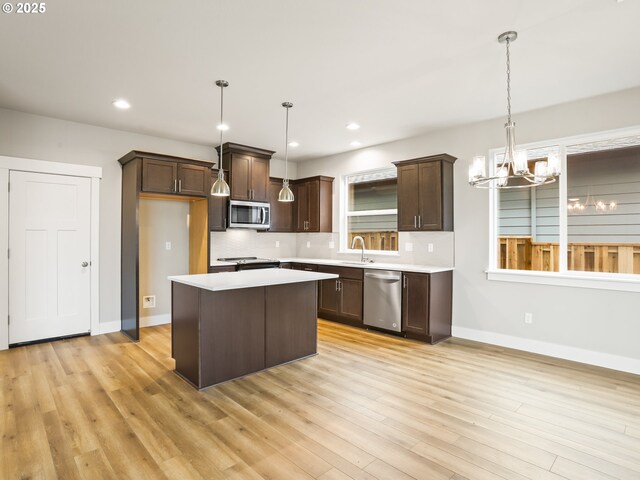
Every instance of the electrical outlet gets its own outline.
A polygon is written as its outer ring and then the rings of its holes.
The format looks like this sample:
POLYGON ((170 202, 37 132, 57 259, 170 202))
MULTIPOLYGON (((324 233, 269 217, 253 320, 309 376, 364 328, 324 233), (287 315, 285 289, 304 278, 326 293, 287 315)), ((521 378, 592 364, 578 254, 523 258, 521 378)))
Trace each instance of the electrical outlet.
POLYGON ((169 251, 172 249, 172 245, 171 242, 167 241, 165 244, 165 248, 168 252, 169 251))
POLYGON ((433 253, 434 249, 434 245, 431 243, 429 243, 428 246, 428 253, 433 253))
POLYGON ((528 312, 527 311, 524 315, 524 323, 527 324, 532 324, 533 322, 533 314, 528 312))
POLYGON ((334 249, 335 247, 335 243, 334 241, 330 241, 329 244, 329 249, 334 249))
POLYGON ((276 239, 275 243, 275 247, 278 248, 280 247, 280 241, 277 241, 276 239))
POLYGON ((143 308, 155 308, 156 304, 156 298, 155 294, 150 296, 143 296, 143 308))
POLYGON ((412 252, 413 250, 413 243, 407 242, 405 244, 405 251, 408 252, 412 252))
POLYGON ((306 247, 309 248, 311 248, 311 242, 309 241, 306 242, 306 247))

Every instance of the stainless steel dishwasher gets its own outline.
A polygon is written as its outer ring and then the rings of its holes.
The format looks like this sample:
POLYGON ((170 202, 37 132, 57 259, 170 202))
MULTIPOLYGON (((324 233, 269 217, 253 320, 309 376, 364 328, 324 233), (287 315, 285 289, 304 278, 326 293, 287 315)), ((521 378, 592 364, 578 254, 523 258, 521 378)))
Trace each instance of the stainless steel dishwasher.
POLYGON ((393 331, 400 332, 401 328, 402 275, 402 273, 397 271, 392 271, 365 269, 364 276, 364 324, 370 326, 393 331))

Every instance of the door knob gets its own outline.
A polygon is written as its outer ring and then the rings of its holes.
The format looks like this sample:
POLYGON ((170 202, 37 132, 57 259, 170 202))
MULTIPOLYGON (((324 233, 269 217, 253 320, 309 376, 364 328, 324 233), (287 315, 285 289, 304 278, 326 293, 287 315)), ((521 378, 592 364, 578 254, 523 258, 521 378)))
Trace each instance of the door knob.
POLYGON ((83 261, 81 264, 82 267, 86 267, 90 264, 86 261, 83 261))

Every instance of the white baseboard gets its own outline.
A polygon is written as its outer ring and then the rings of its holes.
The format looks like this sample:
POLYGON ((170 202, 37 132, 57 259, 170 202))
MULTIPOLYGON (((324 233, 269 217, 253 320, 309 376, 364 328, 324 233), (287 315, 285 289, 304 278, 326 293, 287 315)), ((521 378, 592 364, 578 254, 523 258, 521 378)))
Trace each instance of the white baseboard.
POLYGON ((592 351, 568 346, 545 342, 480 330, 452 326, 452 337, 461 338, 543 355, 611 369, 640 375, 640 359, 637 359, 599 352, 592 351))
POLYGON ((140 328, 160 325, 167 324, 171 323, 171 314, 162 314, 158 315, 144 317, 140 317, 140 328))
POLYGON ((116 332, 121 330, 121 323, 122 322, 119 320, 108 322, 103 322, 99 323, 99 331, 91 334, 93 335, 104 334, 109 333, 116 332))

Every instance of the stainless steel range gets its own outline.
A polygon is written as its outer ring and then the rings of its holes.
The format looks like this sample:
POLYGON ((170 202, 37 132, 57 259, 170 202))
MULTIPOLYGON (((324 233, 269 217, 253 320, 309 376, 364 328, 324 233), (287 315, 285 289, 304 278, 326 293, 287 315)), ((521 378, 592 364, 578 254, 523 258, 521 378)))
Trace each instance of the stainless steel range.
POLYGON ((256 269, 279 268, 281 263, 276 259, 267 259, 255 257, 230 257, 228 258, 218 258, 218 261, 222 261, 226 262, 235 263, 237 272, 238 271, 256 269))

